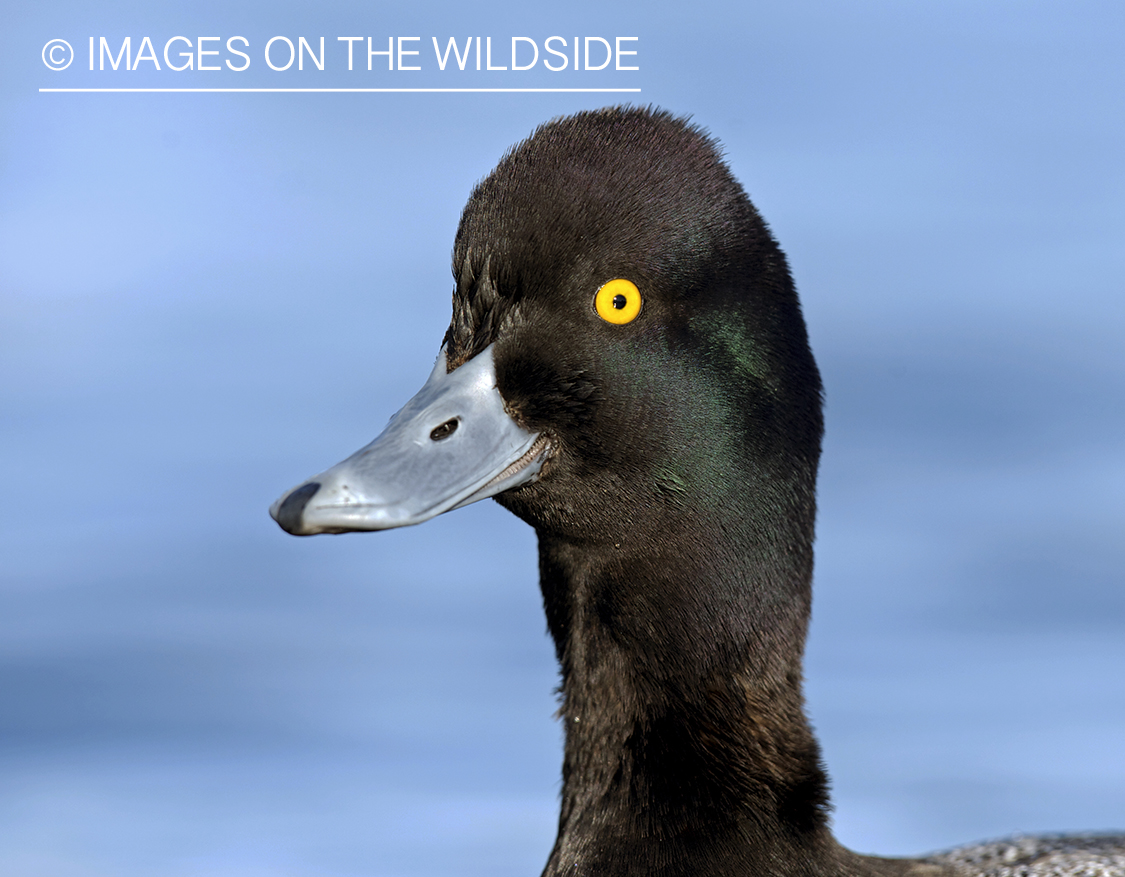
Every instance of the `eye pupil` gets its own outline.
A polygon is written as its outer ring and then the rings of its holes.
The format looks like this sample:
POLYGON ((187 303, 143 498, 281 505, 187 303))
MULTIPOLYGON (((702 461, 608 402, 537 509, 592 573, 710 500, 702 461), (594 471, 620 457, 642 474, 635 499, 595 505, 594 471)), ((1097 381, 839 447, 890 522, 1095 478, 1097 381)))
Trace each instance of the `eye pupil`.
POLYGON ((616 294, 612 301, 612 305, 615 309, 620 310, 624 309, 627 303, 627 300, 625 296, 621 294, 616 294))

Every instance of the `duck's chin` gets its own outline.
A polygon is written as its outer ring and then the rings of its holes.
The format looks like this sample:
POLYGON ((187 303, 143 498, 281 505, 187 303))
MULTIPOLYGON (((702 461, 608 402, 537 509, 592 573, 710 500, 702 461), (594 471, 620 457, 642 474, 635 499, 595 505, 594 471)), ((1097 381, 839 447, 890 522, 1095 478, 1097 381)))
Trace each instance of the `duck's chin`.
POLYGON ((538 530, 545 521, 545 516, 549 511, 552 503, 549 487, 545 490, 542 481, 545 474, 544 470, 549 470, 550 460, 550 451, 536 480, 505 491, 492 497, 501 506, 525 522, 538 530))
POLYGON ((590 527, 596 515, 588 497, 567 489, 560 479, 554 478, 548 462, 536 480, 496 495, 493 499, 524 522, 533 527, 540 538, 558 539, 574 544, 595 544, 606 541, 604 537, 605 527, 595 529, 597 535, 592 537, 590 527))

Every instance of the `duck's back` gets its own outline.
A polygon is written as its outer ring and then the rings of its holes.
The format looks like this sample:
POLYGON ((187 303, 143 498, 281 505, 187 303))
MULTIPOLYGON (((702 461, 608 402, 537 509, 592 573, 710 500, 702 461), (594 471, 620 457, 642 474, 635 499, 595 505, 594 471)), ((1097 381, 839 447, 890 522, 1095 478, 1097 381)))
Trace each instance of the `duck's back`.
POLYGON ((961 847, 929 857, 925 861, 936 865, 952 867, 958 874, 975 877, 1125 877, 1125 835, 1049 835, 1045 836, 1022 836, 961 847))

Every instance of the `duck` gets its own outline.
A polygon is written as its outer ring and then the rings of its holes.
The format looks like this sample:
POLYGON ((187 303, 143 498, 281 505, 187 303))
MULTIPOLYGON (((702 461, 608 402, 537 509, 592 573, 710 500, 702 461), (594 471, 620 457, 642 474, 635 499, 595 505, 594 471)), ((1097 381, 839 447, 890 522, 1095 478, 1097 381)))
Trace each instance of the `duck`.
POLYGON ((543 877, 685 877, 934 877, 971 874, 1078 875, 1094 861, 1104 874, 1125 874, 1125 836, 1020 838, 914 859, 865 856, 846 849, 831 834, 828 776, 804 707, 802 661, 810 613, 817 474, 823 432, 822 385, 786 256, 708 134, 689 120, 652 107, 620 106, 550 120, 513 148, 471 192, 454 239, 452 317, 428 381, 370 445, 282 495, 270 510, 279 526, 294 536, 378 530, 413 525, 489 496, 536 529, 543 609, 558 661, 564 746, 559 829, 543 877))

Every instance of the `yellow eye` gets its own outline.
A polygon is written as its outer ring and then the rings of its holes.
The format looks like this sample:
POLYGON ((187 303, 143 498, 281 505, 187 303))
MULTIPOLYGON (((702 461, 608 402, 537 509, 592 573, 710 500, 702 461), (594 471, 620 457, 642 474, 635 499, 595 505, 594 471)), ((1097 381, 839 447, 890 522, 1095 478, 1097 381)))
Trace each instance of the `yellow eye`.
POLYGON ((642 300, 638 287, 627 279, 614 279, 602 286, 598 291, 595 298, 595 310, 602 319, 610 323, 619 325, 631 322, 640 312, 642 300))

